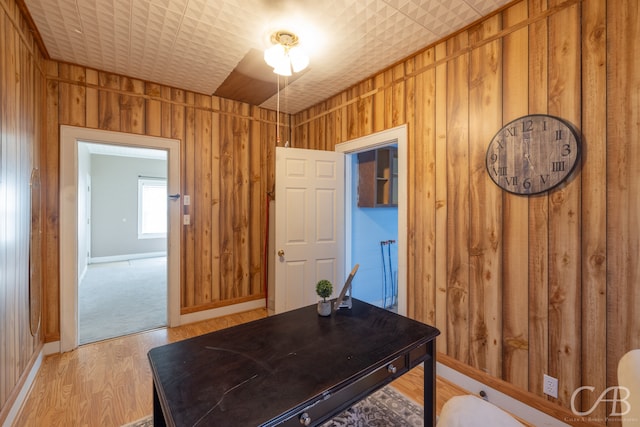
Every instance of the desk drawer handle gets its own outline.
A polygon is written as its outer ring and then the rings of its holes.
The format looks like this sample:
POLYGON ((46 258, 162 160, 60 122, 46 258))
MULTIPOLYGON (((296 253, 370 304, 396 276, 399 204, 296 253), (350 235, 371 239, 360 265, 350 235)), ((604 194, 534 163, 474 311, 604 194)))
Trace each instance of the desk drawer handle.
POLYGON ((397 372, 397 368, 392 364, 389 364, 387 368, 388 372, 392 374, 395 374, 397 372))
POLYGON ((301 425, 308 426, 311 424, 311 418, 308 413, 304 412, 306 413, 301 414, 299 420, 301 425))

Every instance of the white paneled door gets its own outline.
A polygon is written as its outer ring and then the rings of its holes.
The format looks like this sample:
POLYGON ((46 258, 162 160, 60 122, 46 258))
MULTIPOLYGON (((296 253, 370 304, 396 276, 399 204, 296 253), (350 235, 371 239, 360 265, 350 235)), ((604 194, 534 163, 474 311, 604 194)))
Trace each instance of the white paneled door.
POLYGON ((317 302, 319 298, 315 292, 315 283, 321 279, 329 279, 334 285, 334 296, 340 291, 344 277, 345 247, 344 234, 344 170, 345 154, 336 152, 277 147, 276 154, 275 233, 275 310, 277 314, 317 302))

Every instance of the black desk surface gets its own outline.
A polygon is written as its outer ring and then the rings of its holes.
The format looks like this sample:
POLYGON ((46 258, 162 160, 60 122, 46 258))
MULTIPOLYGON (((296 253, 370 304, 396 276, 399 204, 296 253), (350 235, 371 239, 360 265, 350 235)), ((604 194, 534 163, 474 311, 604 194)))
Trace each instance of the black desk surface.
POLYGON ((189 426, 257 426, 305 407, 324 398, 349 383, 356 381, 372 369, 384 366, 408 348, 433 340, 440 332, 434 328, 354 299, 352 310, 335 312, 331 317, 320 317, 314 305, 152 349, 149 354, 156 392, 165 409, 170 407, 170 414, 165 414, 168 425, 189 426))

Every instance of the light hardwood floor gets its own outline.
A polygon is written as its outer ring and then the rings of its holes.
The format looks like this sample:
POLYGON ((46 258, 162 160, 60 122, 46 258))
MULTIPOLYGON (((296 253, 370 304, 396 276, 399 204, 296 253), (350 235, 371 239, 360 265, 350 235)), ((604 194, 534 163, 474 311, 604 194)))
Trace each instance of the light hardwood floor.
MULTIPOLYGON (((69 427, 89 426, 116 427, 149 415, 152 411, 152 378, 146 352, 154 347, 265 317, 267 313, 264 308, 173 328, 165 328, 85 345, 71 352, 49 356, 44 360, 31 391, 15 425, 22 427, 62 426, 69 427)), ((393 384, 399 391, 423 405, 423 370, 419 367, 395 381, 393 384)), ((454 395, 467 393, 438 377, 437 382, 437 414, 447 399, 454 395)))

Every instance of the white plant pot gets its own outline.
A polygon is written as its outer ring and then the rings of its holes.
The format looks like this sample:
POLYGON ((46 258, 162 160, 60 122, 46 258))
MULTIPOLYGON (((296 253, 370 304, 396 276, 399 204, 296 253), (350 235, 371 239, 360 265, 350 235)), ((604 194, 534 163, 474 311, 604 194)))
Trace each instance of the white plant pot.
POLYGON ((331 308, 331 301, 319 301, 317 305, 317 310, 319 315, 322 316, 330 316, 332 311, 331 308))

